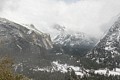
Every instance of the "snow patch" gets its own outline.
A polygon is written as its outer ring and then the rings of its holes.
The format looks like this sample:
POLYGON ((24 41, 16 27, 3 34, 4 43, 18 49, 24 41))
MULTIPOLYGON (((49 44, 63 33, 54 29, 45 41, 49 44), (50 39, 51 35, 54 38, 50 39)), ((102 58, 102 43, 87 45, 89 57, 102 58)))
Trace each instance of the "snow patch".
POLYGON ((81 72, 81 68, 77 66, 73 66, 66 64, 61 64, 57 61, 54 61, 51 63, 52 67, 41 68, 37 67, 34 69, 32 70, 37 71, 45 71, 50 72, 59 71, 63 73, 64 73, 68 72, 68 68, 70 68, 74 70, 77 76, 78 75, 83 76, 85 74, 81 72))
POLYGON ((95 70, 96 75, 98 72, 98 74, 111 75, 120 75, 120 69, 118 68, 116 68, 116 71, 112 70, 113 71, 106 70, 108 69, 99 70, 95 70))

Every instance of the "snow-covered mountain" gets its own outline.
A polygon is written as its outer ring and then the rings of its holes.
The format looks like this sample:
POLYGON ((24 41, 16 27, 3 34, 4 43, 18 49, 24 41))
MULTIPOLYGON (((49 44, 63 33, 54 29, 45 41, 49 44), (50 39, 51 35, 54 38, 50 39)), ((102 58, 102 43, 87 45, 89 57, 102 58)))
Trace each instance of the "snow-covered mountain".
MULTIPOLYGON (((18 24, 16 23, 3 18, 0 18, 0 54, 1 56, 5 56, 7 55, 14 59, 15 61, 14 67, 15 71, 23 74, 27 76, 36 80, 39 80, 40 78, 41 77, 35 75, 44 74, 45 70, 50 71, 50 72, 47 72, 47 74, 51 73, 51 70, 53 72, 61 72, 62 75, 62 72, 65 73, 67 72, 67 68, 71 68, 70 67, 78 70, 79 68, 79 64, 80 64, 75 57, 65 54, 60 53, 52 54, 49 53, 49 50, 53 48, 53 44, 51 39, 49 35, 38 30, 33 26, 35 25, 18 24), (77 67, 74 67, 75 66, 77 67), (35 76, 37 77, 34 77, 35 76)), ((77 72, 77 74, 79 73, 81 72, 77 72)))
POLYGON ((35 25, 21 25, 16 23, 3 18, 0 18, 0 57, 8 55, 6 56, 8 56, 12 58, 13 60, 14 58, 15 63, 14 68, 15 66, 15 71, 22 73, 26 75, 29 74, 30 69, 36 66, 41 66, 45 65, 43 63, 45 62, 44 58, 46 54, 47 54, 49 49, 53 48, 52 42, 50 36, 50 35, 43 33, 42 32, 37 30, 34 26, 35 25))
POLYGON ((53 40, 54 45, 56 50, 58 51, 58 50, 63 53, 71 54, 75 55, 78 54, 76 55, 86 54, 87 52, 88 51, 94 47, 97 40, 94 38, 89 36, 84 33, 80 32, 76 32, 68 29, 63 26, 61 26, 57 24, 56 26, 55 24, 53 28, 57 30, 55 31, 59 31, 59 34, 56 35, 53 40))
POLYGON ((94 47, 95 48, 91 50, 87 55, 87 57, 95 61, 99 64, 100 64, 104 67, 110 67, 108 68, 112 67, 110 68, 120 67, 120 16, 118 19, 112 26, 104 37, 104 38, 100 40, 98 44, 94 47))
MULTIPOLYGON (((84 76, 85 75, 90 75, 91 70, 84 67, 82 63, 82 62, 86 64, 87 62, 88 61, 82 58, 83 57, 77 58, 76 56, 72 56, 76 54, 78 54, 76 55, 85 54, 92 48, 93 48, 96 42, 96 39, 89 36, 81 32, 74 32, 65 28, 64 26, 61 26, 57 24, 53 26, 54 31, 57 31, 54 33, 57 33, 55 37, 53 39, 53 43, 50 36, 51 35, 42 32, 36 29, 34 25, 29 25, 23 24, 21 25, 3 18, 0 18, 0 57, 5 56, 7 55, 13 58, 15 61, 14 67, 15 71, 23 74, 33 79, 34 80, 66 80, 66 76, 71 77, 71 76, 80 75, 79 78, 84 76), (51 51, 51 49, 55 54, 53 54, 49 51, 51 51), (73 54, 72 55, 68 55, 71 54, 73 54)), ((117 54, 116 52, 113 58, 114 58, 118 60, 116 55, 120 56, 119 55, 119 34, 118 36, 119 30, 119 21, 115 23, 115 26, 117 27, 112 27, 109 32, 107 38, 103 38, 107 41, 107 40, 111 40, 111 42, 106 42, 107 44, 104 49, 112 53, 117 51, 117 54), (113 48, 116 47, 115 49, 113 48), (108 45, 109 43, 109 47, 108 45)), ((105 70, 94 70, 94 73, 104 74, 108 73, 107 72, 106 68, 105 70)), ((119 72, 111 71, 110 71, 109 75, 120 75, 119 70, 117 67, 116 70, 117 71, 119 72)), ((89 55, 91 59, 91 53, 90 52, 87 56, 88 57, 89 55)), ((96 47, 92 50, 96 50, 98 48, 96 47)), ((104 46, 102 43, 101 46, 104 46)), ((94 58, 94 57, 92 58, 93 60, 94 58)), ((86 65, 89 66, 89 64, 86 65)), ((104 39, 103 42, 104 44, 104 39)), ((99 58, 97 57, 96 57, 95 58, 99 58)))

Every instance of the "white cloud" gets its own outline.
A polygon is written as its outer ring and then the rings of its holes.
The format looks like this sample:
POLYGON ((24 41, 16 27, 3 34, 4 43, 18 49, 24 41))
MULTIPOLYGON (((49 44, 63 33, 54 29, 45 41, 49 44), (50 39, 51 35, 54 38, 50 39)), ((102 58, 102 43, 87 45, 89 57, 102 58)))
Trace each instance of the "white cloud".
POLYGON ((49 27, 51 25, 55 23, 57 23, 65 26, 73 30, 78 31, 84 32, 91 35, 96 36, 101 36, 102 33, 101 26, 107 23, 115 16, 120 13, 120 0, 82 0, 70 3, 68 3, 63 0, 22 0, 14 2, 16 1, 14 0, 9 0, 9 2, 7 2, 6 6, 4 6, 3 10, 0 14, 3 17, 5 17, 12 20, 22 23, 31 23, 35 24, 38 29, 43 29, 45 32, 45 29, 49 27))

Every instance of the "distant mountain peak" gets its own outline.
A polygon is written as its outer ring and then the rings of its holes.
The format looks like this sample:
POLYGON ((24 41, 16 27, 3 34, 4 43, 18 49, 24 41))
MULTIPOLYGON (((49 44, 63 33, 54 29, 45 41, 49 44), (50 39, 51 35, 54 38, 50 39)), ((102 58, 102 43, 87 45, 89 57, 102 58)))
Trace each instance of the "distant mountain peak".
POLYGON ((56 34, 53 40, 53 43, 55 47, 54 48, 55 51, 53 52, 58 52, 59 54, 59 51, 67 54, 77 55, 81 55, 81 54, 83 55, 87 53, 87 51, 88 51, 92 48, 93 48, 96 43, 97 40, 94 38, 90 36, 89 36, 86 34, 82 32, 79 32, 73 31, 67 28, 64 27, 66 26, 61 26, 57 24, 57 25, 54 26, 54 29, 58 30, 55 32, 59 32, 60 33, 56 34))
POLYGON ((64 32, 66 28, 65 26, 62 26, 58 24, 54 24, 53 27, 53 29, 56 29, 57 31, 64 32))

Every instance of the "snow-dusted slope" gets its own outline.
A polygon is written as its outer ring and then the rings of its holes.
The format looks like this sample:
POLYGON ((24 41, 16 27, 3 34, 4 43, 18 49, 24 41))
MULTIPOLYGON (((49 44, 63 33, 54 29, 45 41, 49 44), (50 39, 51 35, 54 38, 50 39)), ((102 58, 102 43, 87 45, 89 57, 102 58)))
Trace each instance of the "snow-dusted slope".
POLYGON ((120 16, 118 19, 114 24, 109 30, 106 35, 105 35, 103 39, 100 40, 100 41, 92 51, 91 49, 91 52, 87 54, 87 57, 91 59, 96 61, 98 63, 108 67, 108 66, 113 67, 120 67, 120 16))
POLYGON ((53 41, 55 44, 67 45, 71 45, 71 46, 84 44, 89 45, 94 43, 91 37, 90 37, 84 33, 80 32, 70 31, 72 30, 67 29, 63 26, 57 25, 55 25, 54 28, 55 29, 59 31, 59 32, 58 36, 57 34, 53 41))
POLYGON ((90 38, 83 33, 78 32, 80 33, 70 32, 63 32, 62 34, 58 35, 57 36, 54 40, 55 45, 56 44, 60 44, 65 46, 68 45, 72 46, 77 45, 83 45, 81 44, 89 45, 95 43, 91 40, 90 39, 90 38))
POLYGON ((86 52, 93 48, 96 42, 96 39, 89 36, 84 33, 80 32, 76 32, 68 29, 63 26, 57 25, 56 25, 52 28, 57 29, 55 30, 59 32, 59 34, 56 34, 55 39, 54 37, 53 41, 55 48, 60 48, 60 50, 58 51, 69 54, 74 54, 74 52, 76 56, 76 54, 80 54, 84 53, 82 54, 88 53, 86 52))

